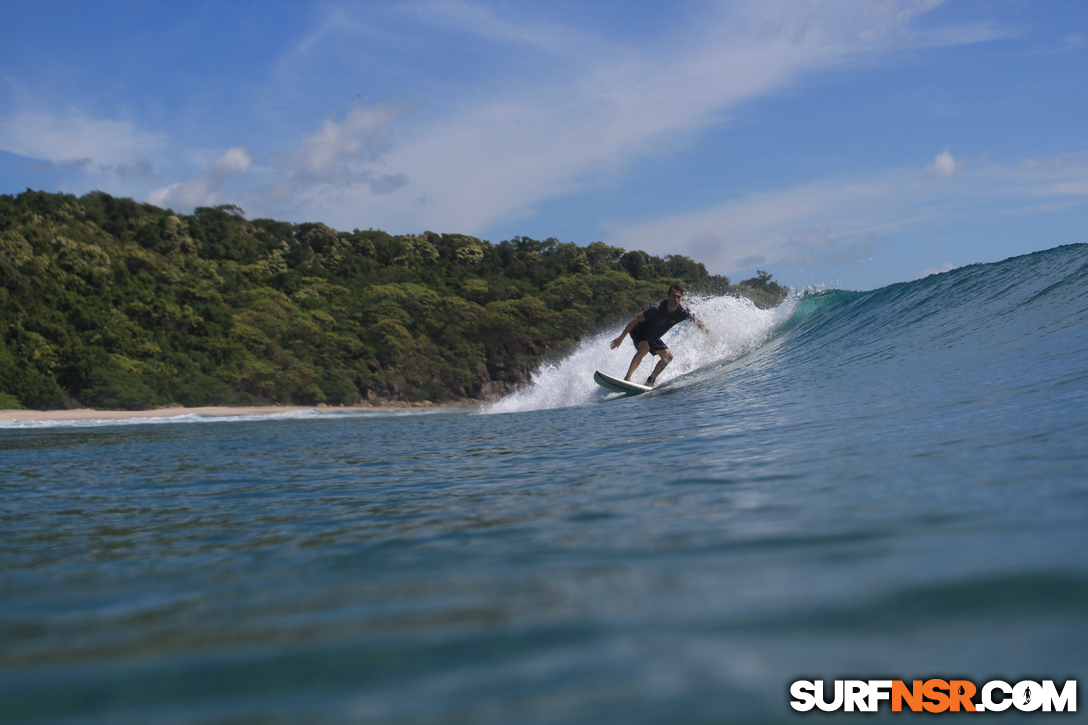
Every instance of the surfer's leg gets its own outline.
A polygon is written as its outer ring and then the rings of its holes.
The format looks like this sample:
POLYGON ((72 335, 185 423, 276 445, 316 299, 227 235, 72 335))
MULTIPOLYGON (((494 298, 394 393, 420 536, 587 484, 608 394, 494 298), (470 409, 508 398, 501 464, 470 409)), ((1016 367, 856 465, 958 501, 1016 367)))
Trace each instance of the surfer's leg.
POLYGON ((658 376, 672 360, 673 356, 668 348, 655 352, 659 359, 650 377, 646 383, 650 385, 654 385, 658 376))
POLYGON ((649 341, 640 341, 637 345, 637 351, 631 362, 628 372, 624 379, 630 381, 631 377, 646 355, 649 351, 649 341))

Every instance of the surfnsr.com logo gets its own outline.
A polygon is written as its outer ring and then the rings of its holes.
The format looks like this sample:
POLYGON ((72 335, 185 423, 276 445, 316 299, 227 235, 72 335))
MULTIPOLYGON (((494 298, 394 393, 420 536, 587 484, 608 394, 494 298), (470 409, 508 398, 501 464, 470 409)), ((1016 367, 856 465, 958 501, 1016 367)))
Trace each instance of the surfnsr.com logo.
POLYGON ((909 711, 934 713, 953 712, 1001 712, 1013 707, 1021 712, 1076 712, 1076 680, 1067 680, 1060 690, 1053 680, 1024 680, 1013 685, 1001 680, 989 681, 980 688, 968 680, 913 680, 909 687, 903 680, 835 680, 829 701, 825 697, 823 680, 797 680, 790 686, 791 706, 796 711, 807 712, 817 708, 822 711, 876 712, 883 701, 888 701, 893 712, 902 712, 905 706, 909 711))

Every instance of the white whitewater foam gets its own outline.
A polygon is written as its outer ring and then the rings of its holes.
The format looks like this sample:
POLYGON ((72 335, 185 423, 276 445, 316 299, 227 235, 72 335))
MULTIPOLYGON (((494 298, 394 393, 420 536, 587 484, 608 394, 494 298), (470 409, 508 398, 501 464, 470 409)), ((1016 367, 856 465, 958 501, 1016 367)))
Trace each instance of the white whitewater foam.
MULTIPOLYGON (((657 381, 661 384, 711 364, 732 361, 760 345, 791 315, 796 304, 796 297, 791 294, 787 301, 772 310, 760 310, 749 300, 727 296, 687 299, 684 304, 713 332, 709 337, 689 321, 674 327, 663 339, 675 357, 657 381)), ((483 413, 505 413, 582 405, 611 395, 592 380, 595 369, 623 378, 636 350, 628 337, 617 350, 610 350, 610 343, 623 329, 619 327, 598 334, 582 342, 572 354, 557 363, 543 365, 533 373, 530 385, 483 409, 483 413)), ((647 355, 632 379, 641 384, 650 373, 658 358, 647 355)))

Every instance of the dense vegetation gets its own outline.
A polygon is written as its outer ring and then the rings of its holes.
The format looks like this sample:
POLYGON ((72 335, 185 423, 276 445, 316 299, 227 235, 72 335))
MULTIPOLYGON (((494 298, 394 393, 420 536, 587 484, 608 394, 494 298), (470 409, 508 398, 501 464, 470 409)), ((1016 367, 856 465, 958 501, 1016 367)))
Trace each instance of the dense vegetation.
POLYGON ((666 284, 680 279, 691 291, 743 294, 766 306, 778 302, 785 293, 764 273, 735 287, 685 256, 657 257, 596 242, 587 246, 519 238, 495 244, 459 234, 390 235, 377 230, 336 231, 320 223, 293 224, 266 219, 246 220, 237 207, 197 208, 191 217, 96 191, 82 197, 29 191, 17 196, 0 195, 0 407, 52 409, 81 406, 132 410, 172 404, 350 404, 365 400, 440 400, 489 397, 510 389, 547 355, 562 353, 595 328, 622 320, 663 295, 666 284))

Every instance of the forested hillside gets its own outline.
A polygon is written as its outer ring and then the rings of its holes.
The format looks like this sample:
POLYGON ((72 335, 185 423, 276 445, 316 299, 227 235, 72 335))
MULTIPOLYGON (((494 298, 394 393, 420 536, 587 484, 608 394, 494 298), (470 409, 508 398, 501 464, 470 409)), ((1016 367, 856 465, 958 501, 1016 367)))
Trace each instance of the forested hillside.
POLYGON ((779 302, 786 292, 763 273, 734 287, 686 256, 657 257, 596 242, 587 246, 517 237, 497 244, 458 234, 391 235, 377 230, 336 231, 320 223, 293 224, 266 219, 247 220, 235 206, 199 208, 189 216, 97 192, 80 197, 29 191, 17 196, 0 195, 0 406, 48 409, 79 407, 138 409, 174 404, 353 404, 362 401, 479 399, 501 394, 521 382, 545 356, 569 350, 585 334, 626 319, 648 303, 662 298, 668 282, 683 281, 691 292, 744 294, 764 307, 779 302))

